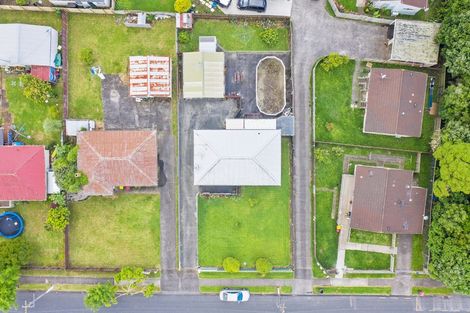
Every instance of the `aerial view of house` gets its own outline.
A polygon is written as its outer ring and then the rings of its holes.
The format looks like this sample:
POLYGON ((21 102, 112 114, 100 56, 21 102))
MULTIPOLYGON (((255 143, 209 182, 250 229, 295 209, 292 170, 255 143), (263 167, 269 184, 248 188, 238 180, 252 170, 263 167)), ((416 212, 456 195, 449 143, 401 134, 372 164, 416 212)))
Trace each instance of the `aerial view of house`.
POLYGON ((469 231, 470 227, 470 6, 466 0, 0 0, 0 312, 9 312, 232 312, 470 312, 469 231))

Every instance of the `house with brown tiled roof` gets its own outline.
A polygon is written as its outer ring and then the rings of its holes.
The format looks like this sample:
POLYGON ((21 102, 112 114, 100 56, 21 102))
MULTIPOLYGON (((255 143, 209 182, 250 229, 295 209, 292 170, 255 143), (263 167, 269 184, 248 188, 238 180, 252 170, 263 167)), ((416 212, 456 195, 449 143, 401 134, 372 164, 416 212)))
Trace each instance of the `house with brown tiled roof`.
POLYGON ((155 131, 93 131, 79 132, 77 136, 78 154, 77 166, 79 170, 84 172, 88 176, 89 183, 83 188, 83 192, 88 195, 112 195, 115 187, 123 186, 136 187, 150 187, 158 185, 157 135, 155 131))
POLYGON ((356 165, 354 175, 354 187, 351 212, 351 228, 374 232, 385 233, 410 234, 422 234, 423 228, 427 189, 413 185, 413 171, 380 167, 356 165))
POLYGON ((370 73, 367 90, 365 98, 366 102, 363 129, 364 133, 387 135, 399 137, 420 137, 421 135, 428 76, 426 73, 397 69, 373 68, 370 73))

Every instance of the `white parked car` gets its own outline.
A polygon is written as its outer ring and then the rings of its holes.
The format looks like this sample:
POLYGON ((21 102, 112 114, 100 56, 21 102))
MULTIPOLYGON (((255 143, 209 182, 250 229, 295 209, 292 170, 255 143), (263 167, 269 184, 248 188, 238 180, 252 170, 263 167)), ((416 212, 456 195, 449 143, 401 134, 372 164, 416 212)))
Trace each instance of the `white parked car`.
POLYGON ((232 302, 239 302, 237 303, 249 301, 250 295, 250 294, 248 290, 235 290, 225 289, 221 291, 220 290, 219 297, 221 301, 232 302))

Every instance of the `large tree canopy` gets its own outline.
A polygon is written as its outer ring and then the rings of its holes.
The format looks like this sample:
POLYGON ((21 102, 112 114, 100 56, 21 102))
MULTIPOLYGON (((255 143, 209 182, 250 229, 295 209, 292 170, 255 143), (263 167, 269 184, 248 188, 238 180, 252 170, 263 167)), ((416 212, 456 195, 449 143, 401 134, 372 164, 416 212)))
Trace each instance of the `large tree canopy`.
POLYGON ((439 162, 440 168, 438 180, 435 181, 434 188, 434 194, 438 197, 448 197, 451 192, 458 193, 456 192, 461 192, 465 194, 470 194, 470 143, 460 143, 456 144, 446 143, 441 146, 434 152, 434 156, 439 162))
MULTIPOLYGON (((444 120, 452 121, 458 121, 464 124, 470 124, 470 86, 461 84, 453 85, 448 87, 445 92, 442 103, 442 106, 440 114, 444 120)), ((470 69, 470 64, 468 66, 470 69)))
POLYGON ((453 203, 445 201, 437 204, 433 209, 432 216, 432 223, 430 228, 428 244, 431 254, 431 258, 429 266, 429 270, 432 276, 439 279, 447 286, 458 292, 470 294, 470 207, 469 203, 453 203))

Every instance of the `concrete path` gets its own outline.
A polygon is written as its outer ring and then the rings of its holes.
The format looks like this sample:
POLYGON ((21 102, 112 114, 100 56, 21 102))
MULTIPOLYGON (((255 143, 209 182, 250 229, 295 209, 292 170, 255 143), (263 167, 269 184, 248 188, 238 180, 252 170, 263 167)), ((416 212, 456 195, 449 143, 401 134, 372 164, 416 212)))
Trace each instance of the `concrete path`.
POLYGON ((339 235, 338 242, 338 253, 336 265, 337 275, 336 273, 336 278, 342 278, 346 268, 345 263, 345 254, 347 247, 349 239, 350 229, 350 219, 347 215, 351 208, 351 202, 353 194, 354 186, 354 175, 344 174, 343 173, 341 182, 340 197, 339 207, 337 219, 337 224, 342 226, 342 229, 339 235))
POLYGON ((392 295, 411 295, 412 290, 411 285, 411 274, 412 246, 412 235, 397 235, 398 243, 398 252, 396 266, 396 271, 397 275, 392 286, 392 295))

